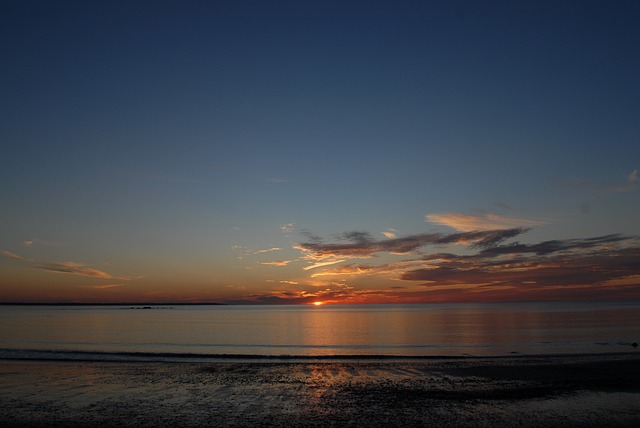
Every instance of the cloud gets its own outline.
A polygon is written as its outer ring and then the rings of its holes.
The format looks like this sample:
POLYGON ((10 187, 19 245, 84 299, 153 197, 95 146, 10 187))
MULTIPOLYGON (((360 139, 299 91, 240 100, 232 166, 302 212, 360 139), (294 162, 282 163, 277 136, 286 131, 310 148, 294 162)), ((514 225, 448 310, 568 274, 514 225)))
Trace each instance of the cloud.
POLYGON ((594 255, 579 257, 555 257, 552 264, 539 260, 537 264, 532 261, 516 263, 492 263, 467 266, 444 266, 426 269, 418 269, 404 273, 401 279, 412 281, 425 281, 427 286, 466 284, 464 285, 496 284, 514 286, 519 286, 525 284, 536 284, 540 287, 547 286, 590 285, 600 284, 604 282, 640 274, 640 268, 632 266, 632 262, 640 257, 640 249, 633 251, 600 257, 594 255))
POLYGON ((31 259, 27 259, 11 252, 7 251, 3 251, 3 255, 6 257, 16 261, 22 262, 32 268, 46 271, 56 273, 70 274, 83 276, 103 279, 126 280, 132 279, 131 277, 121 276, 115 276, 103 271, 91 267, 81 263, 73 262, 58 262, 40 261, 31 259))
POLYGON ((406 254, 428 245, 449 245, 454 244, 471 245, 475 247, 482 247, 494 245, 504 240, 524 233, 527 229, 515 228, 514 229, 478 231, 450 234, 419 234, 385 240, 373 240, 369 234, 362 232, 347 232, 338 237, 349 242, 345 243, 332 243, 314 242, 298 243, 293 247, 303 253, 303 259, 318 261, 330 259, 365 258, 372 258, 378 253, 406 254))
POLYGON ((107 289, 119 287, 126 285, 124 284, 106 284, 104 285, 88 285, 82 286, 83 288, 102 289, 107 289))
POLYGON ((627 176, 627 180, 631 183, 635 183, 639 181, 640 181, 640 177, 637 169, 635 169, 627 176))
POLYGON ((484 249, 473 255, 458 255, 442 253, 425 256, 423 267, 406 271, 401 276, 402 280, 424 282, 424 286, 469 285, 493 285, 517 287, 534 285, 539 288, 551 287, 588 286, 602 285, 609 281, 633 277, 640 274, 640 243, 637 237, 626 237, 618 235, 608 235, 592 238, 547 241, 531 245, 515 244, 484 249))
MULTIPOLYGON (((435 301, 498 301, 531 300, 548 298, 567 300, 620 298, 640 296, 640 237, 611 234, 583 238, 555 239, 536 242, 519 242, 532 226, 543 222, 537 220, 500 216, 493 214, 466 215, 454 213, 440 213, 427 216, 429 220, 457 229, 448 233, 425 233, 397 236, 395 229, 386 229, 391 234, 376 237, 365 230, 349 231, 323 238, 305 230, 298 231, 305 239, 292 245, 302 254, 296 261, 306 261, 303 271, 312 271, 307 276, 306 284, 282 281, 281 289, 245 297, 242 302, 279 303, 303 303, 316 300, 359 303, 435 301), (314 287, 310 294, 301 287, 314 287)), ((283 261, 270 262, 277 265, 283 261)))
POLYGON ((285 266, 292 262, 290 261, 292 260, 275 260, 277 261, 259 262, 259 264, 273 266, 285 266))
POLYGON ((12 260, 21 261, 25 260, 24 258, 14 253, 7 251, 3 251, 2 254, 6 257, 12 259, 12 260))
MULTIPOLYGON (((640 295, 640 237, 612 234, 583 238, 549 240, 532 243, 507 242, 526 233, 530 229, 511 228, 492 230, 466 231, 446 234, 418 234, 397 238, 377 240, 366 232, 356 231, 336 235, 333 242, 316 241, 299 243, 294 247, 303 252, 302 259, 315 262, 304 270, 326 267, 311 274, 310 278, 318 279, 340 277, 362 284, 372 281, 380 285, 387 281, 404 281, 415 284, 406 289, 388 287, 375 297, 367 296, 368 301, 377 301, 383 296, 391 301, 412 301, 432 298, 438 301, 445 301, 455 295, 455 300, 465 301, 492 300, 511 300, 543 298, 573 299, 590 298, 616 298, 640 295), (378 254, 385 252, 408 256, 392 263, 378 264, 372 259, 378 254), (460 244, 467 246, 459 253, 438 251, 425 255, 426 246, 439 248, 460 244), (331 266, 354 259, 365 259, 368 261, 331 266), (368 276, 365 281, 358 280, 363 276, 368 276)), ((358 296, 358 301, 365 299, 365 294, 358 296)), ((349 295, 355 300, 356 290, 349 295)))
POLYGON ((52 262, 33 262, 31 267, 55 273, 60 273, 77 275, 97 278, 106 279, 129 280, 132 278, 120 276, 115 276, 100 270, 92 268, 80 263, 72 262, 64 262, 60 263, 52 262))
POLYGON ((371 235, 367 232, 359 231, 352 231, 348 232, 345 232, 339 236, 339 239, 347 240, 348 241, 363 244, 369 243, 374 240, 371 235))
POLYGON ((45 245, 49 246, 60 245, 59 243, 53 243, 51 242, 38 239, 29 239, 31 240, 27 240, 23 241, 23 245, 30 247, 34 246, 36 244, 45 245))
POLYGON ((611 244, 627 241, 630 238, 617 234, 581 239, 551 240, 542 242, 537 244, 527 245, 518 243, 514 243, 510 245, 490 247, 482 250, 481 254, 487 256, 496 256, 504 254, 521 254, 532 253, 542 255, 563 251, 572 251, 589 249, 597 247, 602 247, 611 244))
POLYGON ((268 252, 281 251, 282 249, 283 248, 274 247, 272 248, 259 250, 255 252, 255 254, 268 253, 268 252))
POLYGON ((317 301, 322 301, 326 303, 339 302, 344 302, 361 292, 340 284, 332 284, 325 287, 308 291, 307 286, 303 284, 293 284, 283 289, 277 289, 261 293, 246 295, 242 299, 227 301, 227 303, 232 303, 249 304, 253 303, 258 304, 308 304, 317 301))
POLYGON ((348 276, 361 275, 371 273, 377 270, 376 267, 368 265, 355 265, 351 264, 349 265, 341 266, 334 269, 329 270, 315 273, 311 275, 312 277, 331 276, 347 275, 348 276))
POLYGON ((462 232, 481 231, 522 227, 529 227, 538 226, 545 223, 537 220, 507 217, 489 213, 482 213, 474 215, 468 215, 450 212, 442 213, 429 214, 425 216, 425 220, 434 223, 452 228, 462 232))
POLYGON ((311 291, 303 284, 283 289, 277 289, 261 293, 247 295, 240 299, 234 300, 227 300, 226 303, 249 304, 308 304, 318 301, 331 304, 334 303, 361 303, 365 302, 376 303, 388 303, 392 301, 403 302, 403 295, 413 295, 410 293, 406 293, 407 287, 401 286, 395 286, 388 289, 371 289, 369 288, 359 289, 340 283, 331 283, 321 288, 315 288, 311 291))
POLYGON ((397 237, 397 230, 392 228, 391 228, 386 231, 381 232, 384 236, 390 239, 393 239, 397 237))
POLYGON ((287 223, 289 224, 282 225, 280 228, 281 231, 286 234, 292 233, 295 229, 295 223, 287 223))
POLYGON ((305 267, 304 266, 303 270, 309 270, 331 265, 344 262, 346 260, 338 259, 336 260, 321 261, 305 267))

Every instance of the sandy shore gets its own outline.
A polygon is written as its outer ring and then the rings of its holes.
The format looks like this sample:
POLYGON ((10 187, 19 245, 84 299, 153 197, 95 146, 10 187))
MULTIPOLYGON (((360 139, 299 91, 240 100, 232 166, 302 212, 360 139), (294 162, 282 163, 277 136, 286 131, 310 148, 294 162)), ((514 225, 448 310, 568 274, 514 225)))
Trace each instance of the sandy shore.
POLYGON ((57 361, 0 361, 0 419, 3 427, 178 426, 182 427, 219 426, 515 426, 640 426, 640 354, 612 356, 552 357, 402 361, 382 361, 272 362, 136 363, 57 361))

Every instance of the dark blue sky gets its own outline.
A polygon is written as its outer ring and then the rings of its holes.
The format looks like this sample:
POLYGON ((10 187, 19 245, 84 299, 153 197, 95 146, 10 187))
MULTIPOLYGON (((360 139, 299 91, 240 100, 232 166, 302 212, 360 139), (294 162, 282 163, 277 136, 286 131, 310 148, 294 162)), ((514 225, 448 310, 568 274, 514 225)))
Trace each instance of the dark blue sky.
MULTIPOLYGON (((317 260, 299 245, 314 237, 329 241, 349 240, 343 232, 362 231, 381 240, 432 232, 524 226, 533 228, 525 238, 533 242, 619 233, 635 237, 640 209, 637 170, 640 166, 640 31, 640 5, 633 1, 502 2, 448 1, 193 1, 179 2, 123 1, 96 2, 4 1, 0 6, 0 47, 4 64, 0 71, 0 135, 4 154, 0 161, 0 249, 10 253, 0 266, 11 274, 3 287, 19 282, 36 295, 48 296, 47 277, 33 268, 41 262, 74 263, 109 274, 113 287, 99 289, 101 277, 53 275, 54 290, 64 296, 93 299, 151 295, 197 299, 308 292, 325 286, 337 293, 388 289, 400 279, 403 267, 363 279, 344 276, 323 282, 309 275, 317 260)), ((417 257, 381 253, 370 263, 379 266, 417 257)), ((425 285, 400 281, 409 292, 425 285)), ((333 267, 350 262, 335 256, 333 267)), ((443 249, 420 248, 421 254, 443 249)))

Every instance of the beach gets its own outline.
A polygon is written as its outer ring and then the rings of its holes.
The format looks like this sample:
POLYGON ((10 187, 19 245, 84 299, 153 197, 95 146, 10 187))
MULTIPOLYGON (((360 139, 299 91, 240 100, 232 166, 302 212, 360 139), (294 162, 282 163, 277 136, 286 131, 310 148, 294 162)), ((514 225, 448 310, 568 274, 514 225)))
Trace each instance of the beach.
POLYGON ((139 362, 15 360, 0 360, 0 400, 1 422, 4 427, 77 427, 98 426, 143 427, 172 426, 191 427, 214 426, 574 426, 640 426, 640 353, 613 355, 546 356, 486 358, 404 359, 287 360, 261 359, 241 361, 223 359, 209 362, 139 362))

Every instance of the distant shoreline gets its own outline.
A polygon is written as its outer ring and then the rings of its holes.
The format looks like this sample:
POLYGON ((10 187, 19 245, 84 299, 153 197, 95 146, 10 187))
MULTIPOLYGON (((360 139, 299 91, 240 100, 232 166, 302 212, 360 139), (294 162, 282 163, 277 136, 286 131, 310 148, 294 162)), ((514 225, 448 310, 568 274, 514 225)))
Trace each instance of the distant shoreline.
POLYGON ((0 302, 0 306, 195 306, 220 305, 225 306, 230 304, 225 303, 213 302, 196 303, 182 302, 132 302, 110 303, 112 302, 99 303, 93 302, 89 303, 67 302, 48 303, 44 302, 31 303, 25 302, 0 302))
MULTIPOLYGON (((0 302, 0 306, 258 306, 314 306, 309 303, 274 303, 252 302, 235 302, 231 303, 215 302, 0 302)), ((443 305, 520 305, 553 304, 616 304, 631 305, 640 304, 640 300, 632 299, 623 300, 617 299, 610 300, 594 301, 588 300, 522 300, 490 302, 474 302, 470 301, 450 302, 434 302, 392 303, 333 303, 322 306, 386 306, 443 305)))

